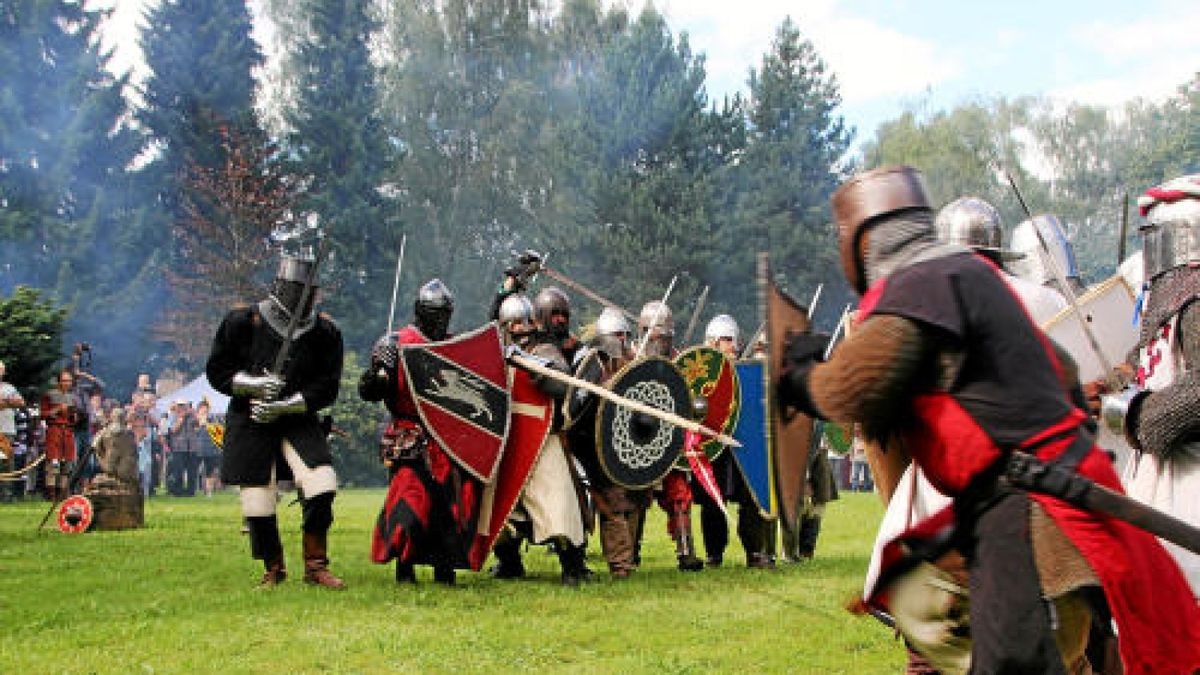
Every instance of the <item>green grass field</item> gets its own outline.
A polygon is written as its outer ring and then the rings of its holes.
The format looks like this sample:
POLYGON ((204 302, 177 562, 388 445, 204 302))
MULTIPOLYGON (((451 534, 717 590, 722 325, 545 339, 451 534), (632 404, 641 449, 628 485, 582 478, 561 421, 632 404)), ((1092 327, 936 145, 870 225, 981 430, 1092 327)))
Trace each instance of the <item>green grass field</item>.
POLYGON ((418 587, 394 585, 391 566, 374 566, 368 559, 369 533, 383 496, 382 490, 349 490, 338 494, 331 543, 332 568, 350 584, 342 593, 308 587, 299 580, 299 507, 280 509, 292 579, 273 591, 254 591, 262 566, 250 559, 234 493, 188 499, 158 498, 148 501, 146 529, 70 535, 35 531, 47 503, 0 504, 0 671, 11 673, 341 672, 509 672, 543 668, 574 672, 709 672, 886 673, 902 670, 904 651, 888 630, 870 618, 851 616, 842 605, 859 590, 881 508, 874 494, 847 494, 829 506, 816 560, 771 571, 747 570, 735 536, 723 568, 690 574, 677 572, 661 511, 655 508, 648 526, 642 568, 629 580, 614 583, 608 576, 595 537, 590 541, 589 560, 598 580, 576 591, 558 586, 557 558, 536 547, 525 553, 529 579, 499 582, 482 574, 460 573, 458 588, 433 585, 428 568, 421 569, 418 587))

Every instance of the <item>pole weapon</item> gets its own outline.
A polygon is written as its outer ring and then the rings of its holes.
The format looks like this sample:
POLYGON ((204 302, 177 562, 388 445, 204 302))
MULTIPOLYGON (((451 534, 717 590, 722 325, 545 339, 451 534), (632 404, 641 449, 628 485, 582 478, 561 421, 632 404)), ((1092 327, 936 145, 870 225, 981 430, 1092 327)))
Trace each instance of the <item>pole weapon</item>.
POLYGON ((508 361, 514 365, 552 379, 586 390, 618 405, 624 406, 636 412, 648 415, 657 419, 709 437, 731 447, 741 447, 740 443, 730 436, 710 429, 698 422, 644 403, 623 397, 601 386, 567 374, 546 366, 534 359, 515 352, 508 355, 508 361))
POLYGON ((646 345, 655 327, 667 305, 667 301, 677 281, 678 275, 674 275, 660 303, 655 312, 647 330, 646 334, 640 342, 638 350, 634 359, 639 359, 643 356, 646 345))
POLYGON ((298 304, 292 310, 282 345, 276 355, 272 371, 274 375, 282 379, 283 370, 293 344, 296 330, 298 326, 301 313, 312 294, 320 267, 328 251, 328 240, 322 239, 317 255, 307 277, 298 304))
POLYGON ((709 293, 710 287, 706 285, 698 299, 686 330, 681 343, 685 345, 690 344, 691 337, 695 330, 704 307, 709 293))
POLYGON ((1070 307, 1072 313, 1077 320, 1089 344, 1105 373, 1110 386, 1117 390, 1121 387, 1114 380, 1112 363, 1100 348, 1098 340, 1079 306, 1075 292, 1068 283, 1064 271, 1060 268, 1034 218, 1011 174, 1007 170, 1002 169, 1015 195, 1030 221, 1040 247, 1039 253, 1051 271, 1070 307))
POLYGON ((637 321, 636 315, 572 279, 564 274, 552 268, 548 268, 543 264, 539 270, 551 278, 605 307, 609 307, 619 311, 632 321, 637 321))

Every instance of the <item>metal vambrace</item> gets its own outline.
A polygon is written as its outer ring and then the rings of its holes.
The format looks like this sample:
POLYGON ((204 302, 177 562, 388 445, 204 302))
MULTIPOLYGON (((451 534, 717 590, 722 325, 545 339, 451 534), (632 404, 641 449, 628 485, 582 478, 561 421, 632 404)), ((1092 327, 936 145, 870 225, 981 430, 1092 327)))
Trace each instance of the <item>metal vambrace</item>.
POLYGON ((285 399, 274 401, 253 401, 251 407, 251 419, 258 423, 268 423, 273 422, 283 416, 291 414, 302 414, 307 412, 307 405, 301 393, 296 392, 285 399))
POLYGON ((231 389, 234 396, 238 396, 267 401, 274 400, 279 394, 284 384, 282 380, 272 374, 254 375, 244 371, 240 371, 233 376, 231 389))
POLYGON ((1137 428, 1138 412, 1150 392, 1134 386, 1130 386, 1114 394, 1101 396, 1101 406, 1100 417, 1106 427, 1116 434, 1124 437, 1132 447, 1141 450, 1141 444, 1138 439, 1137 428))

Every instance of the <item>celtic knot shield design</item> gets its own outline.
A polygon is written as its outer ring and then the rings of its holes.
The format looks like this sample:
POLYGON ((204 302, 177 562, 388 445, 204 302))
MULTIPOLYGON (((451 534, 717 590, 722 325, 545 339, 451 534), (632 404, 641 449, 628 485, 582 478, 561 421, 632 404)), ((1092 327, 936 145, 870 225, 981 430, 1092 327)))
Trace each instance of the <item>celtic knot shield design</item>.
MULTIPOLYGON (((660 480, 680 456, 684 445, 684 429, 608 400, 602 400, 597 416, 596 441, 601 467, 613 482, 631 489, 642 489, 660 480)), ((629 364, 612 379, 611 390, 618 395, 684 417, 690 417, 692 409, 691 395, 682 376, 671 362, 659 357, 650 357, 629 364)))

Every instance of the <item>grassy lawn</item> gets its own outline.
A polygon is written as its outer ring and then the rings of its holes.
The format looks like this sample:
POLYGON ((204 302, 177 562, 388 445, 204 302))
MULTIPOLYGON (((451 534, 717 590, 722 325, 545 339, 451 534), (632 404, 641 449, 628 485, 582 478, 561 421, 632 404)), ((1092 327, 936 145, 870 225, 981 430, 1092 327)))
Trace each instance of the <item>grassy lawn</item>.
POLYGON ((188 499, 159 497, 148 502, 146 529, 70 536, 53 531, 34 532, 47 503, 0 504, 0 669, 7 673, 344 672, 396 672, 513 671, 545 668, 573 672, 708 672, 894 673, 903 669, 903 650, 888 630, 869 618, 852 616, 841 607, 858 591, 881 508, 874 494, 847 494, 829 506, 816 561, 771 571, 747 570, 735 534, 723 568, 686 575, 677 571, 660 510, 651 515, 641 570, 624 583, 609 580, 595 537, 591 541, 589 560, 598 580, 577 591, 559 587, 557 559, 538 547, 525 553, 530 578, 512 583, 460 571, 458 588, 436 587, 424 567, 417 587, 396 587, 391 568, 369 563, 369 532, 382 499, 382 490, 348 490, 338 495, 331 541, 333 568, 350 586, 341 593, 306 587, 300 580, 299 506, 280 509, 292 579, 275 591, 254 591, 262 566, 250 559, 234 493, 188 499))

